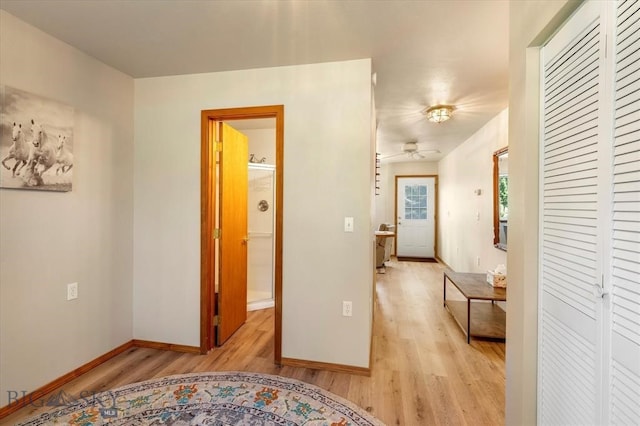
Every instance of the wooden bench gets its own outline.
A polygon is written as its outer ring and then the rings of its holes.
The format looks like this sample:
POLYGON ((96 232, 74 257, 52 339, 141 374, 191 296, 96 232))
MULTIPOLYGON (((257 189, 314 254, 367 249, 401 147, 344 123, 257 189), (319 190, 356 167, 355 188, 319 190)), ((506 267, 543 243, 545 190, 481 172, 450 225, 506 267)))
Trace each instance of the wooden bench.
POLYGON ((494 287, 487 283, 485 274, 473 273, 459 273, 448 270, 443 273, 443 306, 449 310, 453 317, 463 330, 467 337, 468 344, 472 336, 486 338, 505 340, 506 334, 506 312, 493 302, 498 301, 506 301, 506 289, 494 287), (461 301, 447 300, 446 295, 447 279, 451 282, 466 299, 466 302, 461 301))

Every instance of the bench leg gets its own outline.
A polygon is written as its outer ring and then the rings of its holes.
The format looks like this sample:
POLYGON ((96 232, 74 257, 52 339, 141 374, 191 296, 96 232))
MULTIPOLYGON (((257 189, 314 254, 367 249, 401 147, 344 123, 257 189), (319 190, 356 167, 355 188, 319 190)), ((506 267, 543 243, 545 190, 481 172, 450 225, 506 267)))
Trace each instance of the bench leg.
POLYGON ((443 274, 443 306, 446 307, 446 275, 443 274))
POLYGON ((470 299, 467 299, 467 343, 470 344, 470 324, 471 320, 470 315, 470 299))

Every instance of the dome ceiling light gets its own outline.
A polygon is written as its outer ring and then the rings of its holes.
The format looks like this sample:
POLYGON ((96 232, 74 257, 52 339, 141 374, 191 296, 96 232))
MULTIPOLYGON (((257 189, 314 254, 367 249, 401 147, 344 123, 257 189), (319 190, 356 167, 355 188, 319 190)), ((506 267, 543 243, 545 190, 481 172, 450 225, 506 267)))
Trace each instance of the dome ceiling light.
POLYGON ((441 123, 450 119, 452 115, 453 110, 456 109, 452 106, 446 105, 436 105, 429 108, 423 112, 427 117, 429 121, 436 123, 441 123))

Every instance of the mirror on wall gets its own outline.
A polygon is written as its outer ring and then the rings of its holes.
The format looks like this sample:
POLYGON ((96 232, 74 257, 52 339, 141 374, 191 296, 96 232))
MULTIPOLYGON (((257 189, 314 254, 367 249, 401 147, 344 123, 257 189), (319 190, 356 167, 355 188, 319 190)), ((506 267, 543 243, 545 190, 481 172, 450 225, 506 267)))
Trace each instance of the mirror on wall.
POLYGON ((494 219, 494 247, 507 251, 508 219, 509 212, 508 199, 508 146, 493 153, 493 197, 494 219))

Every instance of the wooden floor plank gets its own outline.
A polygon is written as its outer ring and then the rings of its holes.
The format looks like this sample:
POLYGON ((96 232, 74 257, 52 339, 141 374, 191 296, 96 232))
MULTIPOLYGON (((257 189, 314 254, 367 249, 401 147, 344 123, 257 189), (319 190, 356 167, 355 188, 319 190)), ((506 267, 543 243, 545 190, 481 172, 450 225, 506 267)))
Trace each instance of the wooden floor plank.
MULTIPOLYGON (((388 425, 498 425, 504 423, 505 374, 504 369, 505 343, 475 339, 468 345, 464 335, 442 303, 442 265, 432 263, 392 261, 387 262, 386 274, 378 274, 373 343, 373 363, 370 377, 291 367, 280 367, 273 364, 273 309, 249 312, 247 323, 221 348, 216 348, 206 355, 187 354, 144 348, 132 348, 64 386, 63 390, 75 396, 84 391, 100 391, 147 379, 182 373, 239 370, 281 375, 314 384, 352 401, 370 412, 388 425)), ((45 410, 34 406, 28 406, 3 420, 1 424, 13 424, 45 410)))

